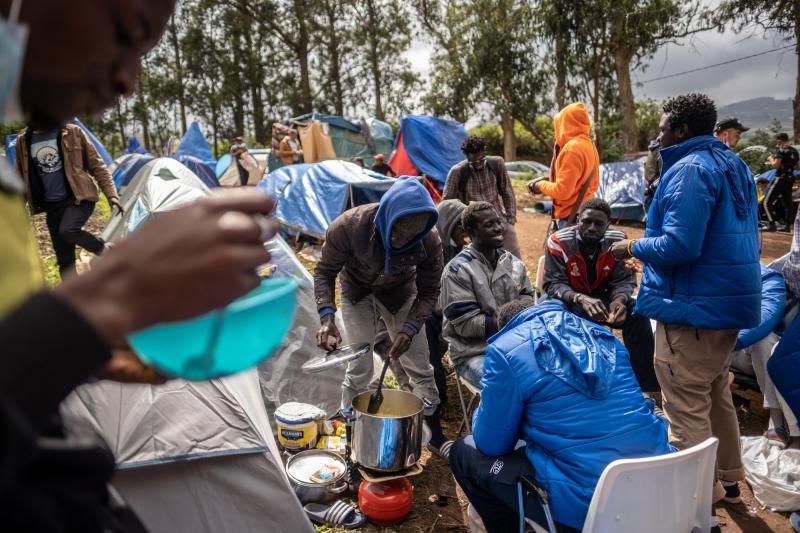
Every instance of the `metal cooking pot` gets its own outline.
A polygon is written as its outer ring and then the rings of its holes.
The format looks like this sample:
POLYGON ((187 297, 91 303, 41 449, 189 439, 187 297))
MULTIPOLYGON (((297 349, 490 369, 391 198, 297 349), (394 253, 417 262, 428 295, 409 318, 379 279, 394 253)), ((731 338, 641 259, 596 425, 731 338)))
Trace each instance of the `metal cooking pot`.
POLYGON ((330 502, 348 489, 348 485, 346 480, 347 466, 344 459, 340 454, 331 451, 314 449, 300 452, 288 459, 286 466, 286 471, 291 484, 299 500, 304 504, 311 502, 324 503, 330 502), (322 471, 330 474, 330 478, 322 480, 316 479, 314 475, 322 471))
POLYGON ((423 414, 424 404, 420 399, 411 393, 399 390, 383 390, 384 399, 378 412, 373 415, 368 413, 368 405, 372 391, 362 393, 353 398, 353 407, 355 414, 355 420, 352 425, 352 454, 356 463, 366 468, 382 472, 397 472, 411 467, 421 458, 423 423, 423 414))

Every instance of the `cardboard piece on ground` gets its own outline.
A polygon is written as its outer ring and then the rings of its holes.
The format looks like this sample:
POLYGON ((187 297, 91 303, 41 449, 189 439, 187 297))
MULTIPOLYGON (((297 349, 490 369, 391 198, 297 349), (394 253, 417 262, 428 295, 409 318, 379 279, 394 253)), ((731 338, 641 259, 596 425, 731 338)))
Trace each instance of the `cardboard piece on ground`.
POLYGON ((415 465, 403 471, 396 473, 381 474, 376 472, 372 472, 359 466, 358 469, 364 480, 377 483, 389 481, 402 478, 407 478, 419 475, 424 471, 422 467, 418 462, 415 465))

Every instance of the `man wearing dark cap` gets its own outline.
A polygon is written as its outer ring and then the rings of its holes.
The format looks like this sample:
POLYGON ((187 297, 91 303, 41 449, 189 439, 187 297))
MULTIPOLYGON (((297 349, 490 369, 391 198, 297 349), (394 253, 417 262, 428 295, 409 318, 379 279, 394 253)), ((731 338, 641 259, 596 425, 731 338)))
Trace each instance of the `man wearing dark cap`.
POLYGON ((381 175, 390 176, 394 177, 396 175, 389 165, 385 161, 385 156, 382 154, 378 154, 373 157, 375 161, 371 169, 371 170, 381 175))
POLYGON ((796 149, 790 143, 790 139, 788 133, 782 132, 775 135, 776 147, 780 149, 786 149, 793 153, 797 155, 796 159, 800 162, 800 155, 796 149))
POLYGON ((735 117, 728 117, 730 118, 725 118, 716 123, 714 130, 714 135, 727 146, 732 149, 736 147, 741 137, 741 134, 749 130, 750 129, 746 127, 735 117))

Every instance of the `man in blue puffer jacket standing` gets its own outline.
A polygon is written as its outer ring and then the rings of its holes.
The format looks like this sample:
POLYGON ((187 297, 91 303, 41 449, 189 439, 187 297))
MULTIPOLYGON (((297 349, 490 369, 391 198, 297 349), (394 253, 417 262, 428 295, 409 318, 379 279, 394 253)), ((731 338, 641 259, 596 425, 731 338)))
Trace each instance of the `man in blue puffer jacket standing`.
POLYGON ((744 162, 712 135, 716 118, 716 106, 706 95, 688 94, 667 100, 659 126, 663 166, 660 184, 649 212, 645 238, 616 242, 610 251, 619 259, 635 257, 644 262, 644 276, 637 300, 636 312, 657 321, 654 369, 662 389, 665 412, 670 422, 670 442, 681 450, 695 445, 714 435, 718 438, 718 476, 722 483, 715 486, 714 500, 741 501, 737 481, 744 479, 739 442, 739 428, 728 382, 729 355, 736 343, 738 331, 759 326, 760 320, 761 283, 759 258, 757 201, 753 177, 744 162))
MULTIPOLYGON (((653 414, 646 402, 632 369, 625 347, 604 327, 570 313, 559 300, 548 300, 532 307, 532 301, 517 300, 502 307, 499 314, 500 331, 492 337, 486 353, 480 403, 474 416, 473 435, 457 441, 451 448, 450 461, 453 473, 489 533, 506 533, 518 530, 517 479, 522 474, 534 479, 549 493, 553 518, 563 532, 582 529, 598 479, 608 464, 617 459, 656 456, 674 451, 668 444, 665 422, 653 414)), ((531 493, 524 501, 525 516, 546 527, 544 511, 537 497, 531 493)))

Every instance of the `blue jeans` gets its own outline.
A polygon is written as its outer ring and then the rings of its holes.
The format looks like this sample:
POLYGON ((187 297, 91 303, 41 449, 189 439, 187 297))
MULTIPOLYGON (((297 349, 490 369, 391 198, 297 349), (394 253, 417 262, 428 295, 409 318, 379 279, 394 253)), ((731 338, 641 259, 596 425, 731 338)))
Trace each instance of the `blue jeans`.
MULTIPOLYGON (((519 512, 517 478, 522 475, 534 479, 535 470, 527 458, 524 443, 520 442, 515 450, 501 457, 489 457, 476 448, 472 435, 457 440, 451 448, 449 460, 454 476, 472 505, 480 516, 488 533, 513 533, 519 530, 519 512)), ((525 516, 546 529, 547 523, 542 505, 536 494, 529 494, 524 498, 525 516)), ((575 530, 561 526, 558 530, 567 533, 575 530)))

